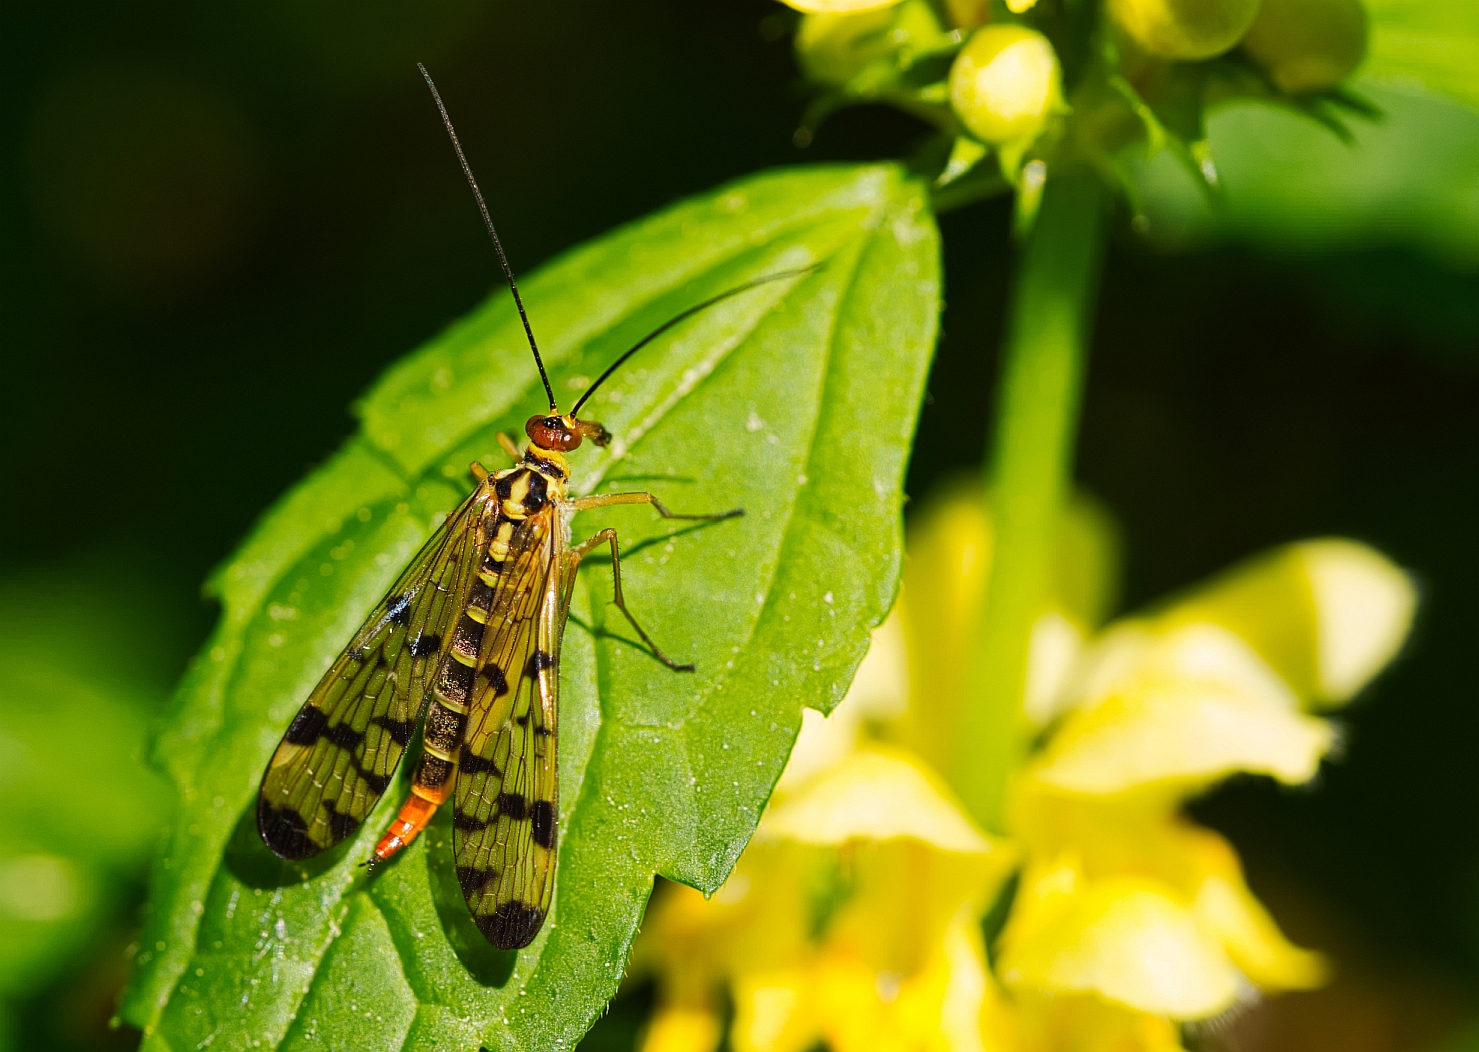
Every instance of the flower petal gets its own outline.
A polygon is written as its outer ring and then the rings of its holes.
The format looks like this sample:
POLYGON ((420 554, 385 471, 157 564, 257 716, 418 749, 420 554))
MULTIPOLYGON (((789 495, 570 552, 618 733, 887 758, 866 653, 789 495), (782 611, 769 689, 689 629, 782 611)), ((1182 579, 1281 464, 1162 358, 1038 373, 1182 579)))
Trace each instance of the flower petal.
POLYGON ((1104 795, 1157 784, 1194 788, 1237 771, 1267 774, 1290 784, 1308 781, 1335 740, 1329 723, 1297 712, 1292 698, 1252 650, 1230 632, 1212 625, 1188 625, 1159 640, 1125 629, 1107 639, 1084 707, 1072 712, 1031 767, 1031 777, 1060 791, 1104 795))
POLYGON ((1152 881, 1191 913, 1202 930, 1217 942, 1242 974, 1264 989, 1307 989, 1321 984, 1327 971, 1322 956, 1293 946, 1247 887, 1235 849, 1219 834, 1174 815, 1175 800, 1141 794, 1129 797, 1088 797, 1045 792, 1034 783, 1021 787, 1014 800, 1011 815, 1013 830, 1025 841, 1033 858, 1058 860, 1053 866, 1033 865, 1019 892, 1003 944, 1026 944, 1052 924, 1085 889, 1103 881, 1128 876, 1152 881))
POLYGON ((756 837, 789 840, 805 844, 838 846, 856 840, 884 841, 911 838, 944 851, 984 855, 998 849, 974 825, 935 775, 904 751, 872 746, 858 750, 766 813, 756 837))
POLYGON ((812 1046, 820 1035, 815 1014, 811 1009, 814 992, 811 977, 799 968, 771 973, 742 975, 732 984, 736 1015, 730 1032, 731 1043, 737 1052, 802 1052, 812 1046))
POLYGON ((1014 1011, 1004 1030, 1006 1035, 997 1046, 1031 1052, 1183 1052, 1177 1024, 1165 1018, 1135 1011, 1092 995, 1048 995, 1021 993, 1013 1000, 1014 1011))
POLYGON ((718 1045, 721 1032, 721 1019, 716 1011, 678 1007, 660 1007, 653 1014, 640 1047, 643 1052, 712 1052, 718 1045))
POLYGON ((909 685, 906 643, 900 602, 896 602, 894 611, 872 632, 869 648, 843 701, 854 707, 861 719, 880 722, 901 716, 907 706, 909 685))
POLYGON ((926 967, 911 976, 877 970, 845 955, 831 955, 821 968, 816 1009, 823 1022, 827 1046, 835 1052, 983 1052, 981 1017, 990 989, 980 928, 972 913, 965 912, 948 927, 926 967))
POLYGON ((1338 704, 1357 694, 1396 654, 1408 634, 1416 606, 1416 590, 1408 575, 1371 548, 1348 541, 1332 540, 1305 543, 1294 547, 1309 579, 1317 613, 1320 688, 1323 698, 1338 704))
POLYGON ((1066 690, 1071 681, 1075 663, 1084 646, 1084 631, 1078 624, 1059 611, 1051 610, 1040 616, 1034 623, 1030 638, 1024 704, 1025 715, 1035 727, 1044 727, 1068 707, 1071 697, 1066 690))
POLYGON ((1369 546, 1342 539, 1325 539, 1292 544, 1255 558, 1198 589, 1157 619, 1165 628, 1193 621, 1213 621, 1243 636, 1301 696, 1317 704, 1342 704, 1366 685, 1397 653, 1409 632, 1416 605, 1416 592, 1409 575, 1369 546))
POLYGON ((1237 966, 1253 982, 1263 989, 1314 989, 1326 981, 1329 969, 1322 955, 1296 947, 1288 942, 1272 918, 1241 881, 1210 875, 1199 889, 1193 908, 1203 927, 1215 933, 1237 966))
POLYGON ((1055 915, 1027 938, 1011 939, 1000 962, 1000 976, 1009 986, 1047 993, 1093 993, 1143 1012, 1182 1020, 1206 1018, 1228 1008, 1238 996, 1238 974, 1218 943, 1197 922, 1195 916, 1158 882, 1138 877, 1121 877, 1087 883, 1057 904, 1055 915))

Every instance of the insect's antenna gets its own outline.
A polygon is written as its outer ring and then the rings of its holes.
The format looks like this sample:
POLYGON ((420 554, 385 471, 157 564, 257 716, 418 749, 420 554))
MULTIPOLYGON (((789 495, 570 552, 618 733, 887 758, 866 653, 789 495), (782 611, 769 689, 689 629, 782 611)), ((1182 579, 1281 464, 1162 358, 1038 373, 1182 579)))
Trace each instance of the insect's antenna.
POLYGON ((570 416, 576 416, 584 403, 589 399, 596 389, 635 353, 661 335, 690 317, 726 299, 767 283, 808 274, 824 266, 823 261, 806 267, 773 273, 729 289, 683 311, 648 334, 618 357, 590 386, 571 409, 570 416))
POLYGON ((551 413, 557 412, 556 401, 511 269, 482 195, 435 84, 422 63, 416 65, 429 87, 461 166, 474 195, 501 265, 506 276, 542 381, 547 394, 551 413))

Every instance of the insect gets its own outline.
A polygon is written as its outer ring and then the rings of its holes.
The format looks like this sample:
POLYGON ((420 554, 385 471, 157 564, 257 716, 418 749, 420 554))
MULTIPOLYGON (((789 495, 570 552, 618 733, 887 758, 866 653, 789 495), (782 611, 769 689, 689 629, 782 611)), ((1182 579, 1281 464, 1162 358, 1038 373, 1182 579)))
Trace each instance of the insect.
POLYGON ((815 267, 777 272, 728 290, 680 313, 618 357, 566 414, 559 410, 509 264, 436 86, 420 65, 509 283, 548 401, 548 412, 529 417, 525 429, 530 444, 521 452, 506 434, 498 437, 515 466, 492 473, 474 462, 475 488, 421 549, 316 686, 286 731, 263 774, 258 803, 258 830, 267 847, 284 859, 308 859, 354 834, 386 790, 424 712, 423 749, 412 774, 410 795, 376 847, 368 864, 386 861, 417 838, 440 805, 452 800, 455 869, 472 917, 491 944, 511 950, 528 945, 540 930, 552 901, 558 837, 557 744, 560 646, 578 566, 587 555, 605 545, 612 556, 613 601, 654 656, 674 671, 693 671, 664 654, 625 605, 617 533, 609 527, 572 546, 570 520, 578 511, 614 505, 648 503, 665 519, 718 520, 742 514, 678 515, 646 491, 571 497, 569 453, 588 439, 603 448, 611 438, 603 425, 577 415, 592 393, 640 348, 696 312, 757 285, 810 273, 815 267))

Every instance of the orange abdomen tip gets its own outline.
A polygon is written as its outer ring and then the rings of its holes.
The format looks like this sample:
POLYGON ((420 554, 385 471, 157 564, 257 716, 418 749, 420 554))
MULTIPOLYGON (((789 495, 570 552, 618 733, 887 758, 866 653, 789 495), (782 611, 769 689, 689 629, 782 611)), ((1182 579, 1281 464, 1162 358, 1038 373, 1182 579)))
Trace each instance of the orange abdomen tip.
POLYGON ((378 843, 368 864, 374 865, 385 861, 415 840, 429 822, 442 801, 422 797, 413 789, 412 795, 408 798, 396 817, 378 843))

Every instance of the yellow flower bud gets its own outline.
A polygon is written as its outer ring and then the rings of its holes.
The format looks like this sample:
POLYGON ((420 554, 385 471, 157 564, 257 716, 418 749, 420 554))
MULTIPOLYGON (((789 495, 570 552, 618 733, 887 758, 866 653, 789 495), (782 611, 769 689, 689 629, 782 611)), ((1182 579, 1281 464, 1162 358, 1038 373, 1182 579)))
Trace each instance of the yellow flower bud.
POLYGON ((822 13, 842 15, 873 11, 893 6, 901 0, 782 0, 789 6, 797 10, 808 13, 822 13))
POLYGON ((1242 42, 1245 53, 1267 71, 1278 88, 1290 93, 1314 91, 1335 87, 1358 67, 1365 54, 1368 18, 1360 0, 1263 0, 1258 15, 1242 42))
POLYGON ((952 26, 962 29, 970 29, 981 25, 990 20, 990 7, 989 0, 945 0, 945 10, 952 26))
POLYGON ((908 0, 893 7, 848 14, 810 13, 803 18, 795 39, 797 60, 803 71, 812 79, 823 84, 838 86, 845 84, 872 62, 893 52, 912 46, 919 47, 934 43, 943 31, 927 0, 908 0))
POLYGON ((1205 59, 1228 51, 1244 36, 1258 11, 1259 0, 1109 0, 1109 12, 1130 37, 1147 52, 1166 58, 1185 60, 1205 59))
POLYGON ((971 133, 986 143, 999 144, 1028 138, 1038 133, 1061 98, 1060 65, 1051 44, 1042 34, 1018 25, 989 25, 977 31, 960 52, 951 69, 949 82, 952 107, 971 133))

